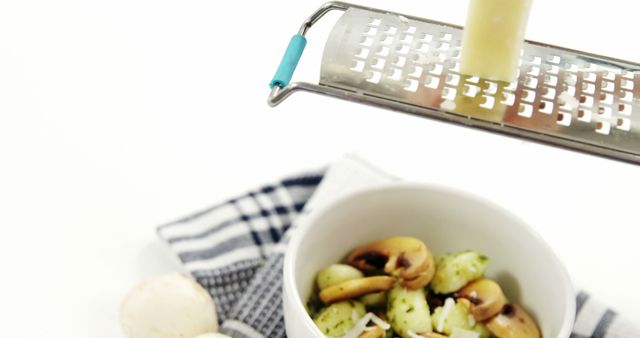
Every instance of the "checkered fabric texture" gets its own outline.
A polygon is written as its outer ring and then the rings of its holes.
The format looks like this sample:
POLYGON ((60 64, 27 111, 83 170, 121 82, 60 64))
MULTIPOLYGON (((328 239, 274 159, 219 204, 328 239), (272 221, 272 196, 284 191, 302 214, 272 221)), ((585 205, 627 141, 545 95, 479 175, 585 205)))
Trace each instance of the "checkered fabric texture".
MULTIPOLYGON (((284 250, 295 218, 300 213, 322 179, 322 173, 297 176, 267 185, 198 213, 158 228, 158 234, 178 257, 185 267, 202 286, 208 290, 216 303, 222 332, 235 338, 286 337, 282 304, 282 273, 284 250)), ((577 294, 577 316, 572 338, 639 338, 640 332, 634 325, 624 320, 614 311, 592 299, 584 291, 577 294)))

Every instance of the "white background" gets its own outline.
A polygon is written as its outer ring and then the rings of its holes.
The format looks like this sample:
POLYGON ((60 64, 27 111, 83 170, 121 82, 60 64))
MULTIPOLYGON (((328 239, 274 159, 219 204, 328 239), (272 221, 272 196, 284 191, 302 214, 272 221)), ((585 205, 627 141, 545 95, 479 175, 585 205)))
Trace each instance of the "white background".
MULTIPOLYGON (((322 1, 176 1, 154 0, 72 1, 0 0, 0 281, 0 337, 120 337, 116 310, 123 295, 143 277, 179 268, 154 235, 155 226, 281 176, 323 165, 346 152, 357 152, 391 172, 407 179, 447 184, 486 196, 525 218, 548 240, 566 263, 576 283, 639 321, 640 305, 637 289, 638 262, 640 167, 605 160, 309 94, 296 94, 274 110, 266 106, 267 86, 288 41, 303 21, 322 1)), ((630 1, 536 0, 527 38, 640 62, 636 11, 630 1)), ((463 25, 466 0, 363 1, 359 3, 463 25)), ((296 78, 316 82, 321 54, 331 21, 313 29, 296 78)))

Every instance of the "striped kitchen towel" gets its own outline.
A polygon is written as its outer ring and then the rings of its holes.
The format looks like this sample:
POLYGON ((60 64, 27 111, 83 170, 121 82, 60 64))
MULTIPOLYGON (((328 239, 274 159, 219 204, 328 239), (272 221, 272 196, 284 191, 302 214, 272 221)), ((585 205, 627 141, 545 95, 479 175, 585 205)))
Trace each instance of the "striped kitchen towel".
MULTIPOLYGON (((209 291, 216 303, 222 332, 236 338, 286 337, 282 306, 282 272, 284 253, 288 239, 297 226, 304 226, 306 216, 314 209, 342 195, 362 187, 385 183, 395 179, 357 157, 348 156, 331 165, 327 171, 295 176, 270 184, 197 213, 158 228, 158 234, 165 241, 196 280, 209 291)), ((592 299, 584 291, 577 294, 577 316, 572 338, 640 338, 640 329, 618 316, 616 312, 592 299)))

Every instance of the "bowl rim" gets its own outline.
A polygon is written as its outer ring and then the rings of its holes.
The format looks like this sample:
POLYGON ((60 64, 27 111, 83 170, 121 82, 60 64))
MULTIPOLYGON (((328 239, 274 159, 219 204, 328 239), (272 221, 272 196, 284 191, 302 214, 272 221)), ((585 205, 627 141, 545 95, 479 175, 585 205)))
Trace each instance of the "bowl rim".
POLYGON ((285 252, 283 271, 283 301, 294 307, 293 311, 297 313, 304 313, 302 323, 308 331, 316 337, 325 337, 308 314, 301 296, 298 291, 294 270, 298 250, 302 241, 306 236, 315 223, 331 210, 348 201, 368 194, 391 190, 424 190, 437 191, 478 202, 517 221, 519 226, 551 254, 552 262, 560 273, 564 292, 573 296, 568 298, 568 302, 564 315, 565 319, 558 334, 557 338, 570 338, 575 320, 576 303, 574 286, 566 267, 555 251, 534 228, 517 215, 504 207, 485 197, 458 188, 434 183, 400 181, 402 182, 388 182, 369 187, 358 188, 325 204, 310 212, 302 225, 298 225, 291 238, 285 252))

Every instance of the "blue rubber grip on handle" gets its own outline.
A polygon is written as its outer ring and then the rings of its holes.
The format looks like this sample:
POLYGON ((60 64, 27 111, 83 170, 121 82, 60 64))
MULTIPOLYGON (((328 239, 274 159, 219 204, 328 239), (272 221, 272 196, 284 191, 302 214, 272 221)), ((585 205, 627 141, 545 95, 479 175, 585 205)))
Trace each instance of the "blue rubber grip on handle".
POLYGON ((270 84, 270 89, 277 85, 282 88, 286 87, 289 84, 307 43, 306 38, 302 35, 298 34, 293 36, 289 44, 281 62, 270 84))

